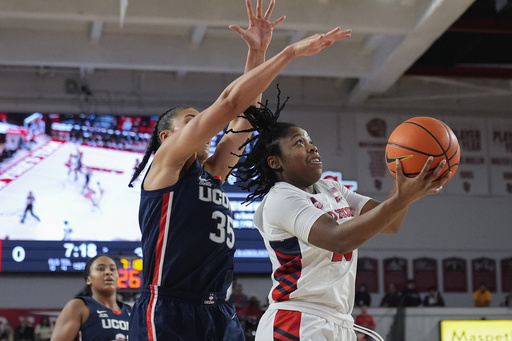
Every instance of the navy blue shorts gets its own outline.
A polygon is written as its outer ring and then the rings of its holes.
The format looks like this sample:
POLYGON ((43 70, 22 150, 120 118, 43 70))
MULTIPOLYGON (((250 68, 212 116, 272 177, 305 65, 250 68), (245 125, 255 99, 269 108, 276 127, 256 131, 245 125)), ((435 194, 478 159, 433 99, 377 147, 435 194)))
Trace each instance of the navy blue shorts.
POLYGON ((214 293, 210 293, 203 295, 176 295, 175 290, 171 294, 159 286, 150 290, 143 290, 141 295, 134 304, 131 317, 129 335, 129 340, 140 341, 166 341, 170 340, 177 341, 241 341, 245 340, 243 330, 236 315, 234 306, 225 300, 225 296, 221 296, 214 293))

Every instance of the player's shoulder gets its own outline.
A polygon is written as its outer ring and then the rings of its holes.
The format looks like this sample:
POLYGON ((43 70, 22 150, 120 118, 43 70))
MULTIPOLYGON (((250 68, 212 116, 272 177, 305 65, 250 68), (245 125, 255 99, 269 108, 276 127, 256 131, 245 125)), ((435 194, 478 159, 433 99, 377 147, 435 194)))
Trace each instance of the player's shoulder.
POLYGON ((321 192, 332 191, 333 187, 341 191, 343 191, 345 187, 340 184, 340 182, 328 179, 319 179, 315 185, 316 188, 321 192))
POLYGON ((89 310, 89 306, 85 300, 84 301, 84 297, 77 297, 73 299, 72 299, 67 303, 63 309, 63 311, 67 315, 77 316, 88 315, 89 310))
POLYGON ((284 198, 288 198, 298 196, 303 196, 305 192, 297 187, 287 182, 282 181, 276 183, 270 190, 265 197, 265 201, 275 203, 276 201, 280 201, 284 199, 284 198))

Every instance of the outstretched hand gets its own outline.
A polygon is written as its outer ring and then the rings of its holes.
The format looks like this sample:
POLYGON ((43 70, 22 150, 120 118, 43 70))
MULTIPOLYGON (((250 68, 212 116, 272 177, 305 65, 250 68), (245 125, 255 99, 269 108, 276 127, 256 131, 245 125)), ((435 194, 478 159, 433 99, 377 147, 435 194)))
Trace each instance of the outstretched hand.
POLYGON ((246 4, 249 21, 249 27, 245 30, 237 25, 230 25, 229 28, 234 30, 240 34, 250 49, 266 51, 271 40, 273 29, 287 18, 283 16, 271 23, 269 20, 275 6, 275 0, 271 0, 268 8, 264 16, 262 13, 262 0, 257 0, 256 15, 254 12, 250 0, 246 0, 246 4))
POLYGON ((429 157, 425 163, 420 173, 415 178, 409 178, 404 175, 401 163, 398 159, 396 162, 396 171, 395 192, 398 197, 407 202, 407 206, 423 197, 439 193, 443 187, 451 178, 453 172, 449 172, 440 178, 438 179, 446 162, 445 160, 441 161, 432 173, 428 174, 431 165, 433 161, 433 157, 429 157))
POLYGON ((322 34, 316 34, 291 45, 294 50, 295 56, 309 56, 314 55, 318 53, 323 49, 331 45, 336 41, 344 39, 350 38, 351 34, 351 29, 341 30, 340 27, 336 27, 336 28, 326 33, 322 34))

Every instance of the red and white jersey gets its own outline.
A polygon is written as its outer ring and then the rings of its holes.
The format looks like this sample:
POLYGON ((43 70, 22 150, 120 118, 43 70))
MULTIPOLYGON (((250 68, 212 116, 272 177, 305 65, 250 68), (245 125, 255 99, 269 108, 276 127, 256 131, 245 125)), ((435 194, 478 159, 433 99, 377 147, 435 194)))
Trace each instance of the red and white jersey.
POLYGON ((354 303, 355 281, 357 262, 357 251, 342 255, 314 246, 307 241, 313 223, 323 214, 329 214, 339 225, 357 216, 364 205, 370 198, 353 192, 335 181, 321 179, 314 186, 316 194, 311 194, 285 182, 277 182, 259 206, 254 216, 255 224, 264 238, 269 254, 273 269, 272 279, 273 285, 269 296, 270 308, 302 311, 344 324, 343 322, 353 322, 351 315, 354 303))

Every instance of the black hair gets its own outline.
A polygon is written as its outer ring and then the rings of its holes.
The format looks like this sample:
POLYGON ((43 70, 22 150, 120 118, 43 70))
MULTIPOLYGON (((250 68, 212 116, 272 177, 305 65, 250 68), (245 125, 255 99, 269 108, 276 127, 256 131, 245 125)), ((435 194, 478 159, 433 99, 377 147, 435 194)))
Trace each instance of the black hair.
POLYGON ((295 124, 283 122, 278 122, 279 114, 285 106, 289 98, 288 97, 281 106, 280 99, 281 92, 278 86, 277 107, 274 114, 268 107, 268 101, 264 104, 260 102, 260 107, 251 106, 244 112, 244 116, 251 124, 253 128, 247 131, 259 132, 251 138, 241 147, 251 145, 250 152, 240 155, 242 157, 235 167, 237 170, 237 176, 240 181, 239 186, 241 189, 252 192, 247 196, 245 202, 250 202, 261 200, 278 180, 274 170, 268 165, 267 160, 269 156, 275 155, 280 156, 281 152, 278 140, 286 135, 289 128, 297 126, 295 124))
MULTIPOLYGON (((99 254, 89 259, 86 263, 83 274, 84 281, 87 282, 87 278, 89 277, 91 271, 90 270, 92 266, 93 263, 99 258, 104 256, 109 258, 113 260, 116 264, 116 268, 118 266, 118 262, 112 257, 108 255, 104 254, 99 254)), ((86 284, 85 288, 76 296, 92 296, 92 291, 91 286, 86 284)))
POLYGON ((160 132, 164 131, 164 130, 173 128, 172 121, 176 115, 180 110, 185 109, 192 108, 189 106, 177 106, 168 110, 160 115, 157 121, 153 127, 149 144, 146 150, 142 160, 136 168, 134 173, 129 183, 128 187, 133 187, 132 183, 136 180, 142 171, 144 169, 152 154, 156 152, 160 146, 161 142, 159 136, 160 132))

